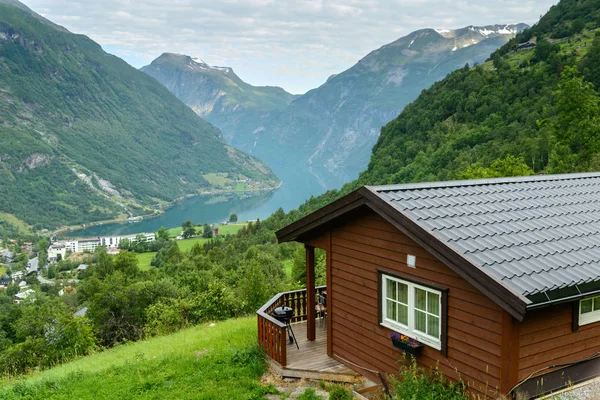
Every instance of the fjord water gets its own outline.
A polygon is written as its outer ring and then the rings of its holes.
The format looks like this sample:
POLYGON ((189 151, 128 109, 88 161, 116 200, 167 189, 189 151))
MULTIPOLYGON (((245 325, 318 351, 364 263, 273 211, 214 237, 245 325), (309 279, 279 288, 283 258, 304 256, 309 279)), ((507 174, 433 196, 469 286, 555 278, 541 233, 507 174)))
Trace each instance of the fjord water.
POLYGON ((160 216, 135 223, 120 223, 91 226, 85 229, 71 232, 67 236, 76 237, 90 237, 131 234, 146 232, 156 232, 161 226, 170 227, 181 226, 182 222, 189 220, 195 223, 209 224, 221 222, 227 220, 232 213, 237 213, 239 222, 266 218, 278 209, 283 208, 286 212, 297 207, 311 196, 323 193, 325 189, 310 175, 297 173, 281 178, 283 182, 280 188, 271 192, 249 197, 232 194, 228 195, 215 195, 191 197, 168 209, 160 216))

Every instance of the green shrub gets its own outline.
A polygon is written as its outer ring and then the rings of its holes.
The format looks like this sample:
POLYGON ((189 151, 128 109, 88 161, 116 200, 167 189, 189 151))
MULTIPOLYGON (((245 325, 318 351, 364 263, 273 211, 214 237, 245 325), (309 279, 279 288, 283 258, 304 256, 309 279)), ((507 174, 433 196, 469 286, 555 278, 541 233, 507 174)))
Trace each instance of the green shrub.
POLYGON ((316 394, 315 390, 311 388, 306 389, 298 398, 298 400, 323 400, 320 396, 316 394))
POLYGON ((342 386, 336 385, 332 385, 327 388, 327 389, 329 393, 329 400, 352 400, 353 396, 351 390, 342 386))
POLYGON ((438 368, 432 368, 428 371, 421 367, 417 366, 415 358, 412 358, 409 364, 400 368, 398 377, 392 376, 390 380, 391 389, 394 394, 392 399, 405 400, 403 399, 418 400, 468 400, 469 398, 466 392, 466 385, 460 380, 455 382, 447 379, 438 368))

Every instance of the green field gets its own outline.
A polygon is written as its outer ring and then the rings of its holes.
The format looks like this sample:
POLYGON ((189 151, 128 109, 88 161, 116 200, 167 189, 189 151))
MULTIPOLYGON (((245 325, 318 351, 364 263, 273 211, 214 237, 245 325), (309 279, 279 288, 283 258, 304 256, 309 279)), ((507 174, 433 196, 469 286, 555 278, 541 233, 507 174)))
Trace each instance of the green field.
POLYGON ((212 328, 206 324, 182 331, 175 334, 120 346, 16 381, 0 381, 0 399, 77 399, 81 400, 118 399, 260 399, 266 390, 258 381, 265 368, 264 358, 257 344, 256 321, 254 317, 219 322, 212 328))
POLYGON ((182 230, 182 228, 180 227, 176 227, 168 229, 169 235, 170 238, 174 238, 180 235, 182 230))
POLYGON ((146 253, 136 253, 136 254, 138 261, 138 266, 140 270, 145 271, 149 270, 153 267, 149 264, 154 256, 155 256, 156 252, 148 252, 146 253))
MULTIPOLYGON (((247 223, 235 223, 237 224, 221 225, 218 226, 220 235, 233 234, 237 233, 241 228, 247 225, 247 223)), ((174 238, 181 234, 182 228, 180 227, 174 227, 169 229, 168 228, 169 237, 174 238)))
POLYGON ((188 239, 176 241, 180 250, 184 252, 190 251, 193 246, 197 243, 201 245, 205 243, 211 239, 201 238, 191 238, 193 239, 188 239))
POLYGON ((4 276, 4 273, 5 275, 7 269, 5 268, 7 267, 0 266, 0 277, 4 276))

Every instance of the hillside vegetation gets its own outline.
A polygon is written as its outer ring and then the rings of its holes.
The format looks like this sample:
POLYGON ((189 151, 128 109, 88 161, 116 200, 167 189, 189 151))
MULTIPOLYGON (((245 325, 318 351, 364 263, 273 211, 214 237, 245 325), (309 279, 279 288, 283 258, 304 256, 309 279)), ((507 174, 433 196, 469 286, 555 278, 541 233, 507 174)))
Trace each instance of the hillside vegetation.
POLYGON ((202 176, 211 173, 225 173, 233 179, 251 178, 265 183, 264 188, 274 187, 278 182, 270 169, 256 159, 225 145, 219 130, 200 118, 153 79, 133 68, 120 59, 104 52, 100 46, 84 36, 73 34, 44 20, 24 7, 16 7, 0 0, 0 133, 0 209, 38 228, 91 222, 121 215, 137 215, 149 212, 158 205, 184 195, 212 189, 212 185, 202 176))
POLYGON ((110 350, 74 361, 49 370, 16 380, 0 381, 0 398, 8 400, 26 399, 30 400, 43 399, 146 399, 259 399, 270 389, 260 386, 259 379, 265 368, 264 358, 257 344, 255 317, 218 322, 213 328, 207 324, 184 330, 172 335, 150 339, 146 341, 118 346, 110 350))
POLYGON ((554 173, 597 170, 600 135, 600 99, 594 87, 600 87, 600 40, 596 26, 600 24, 600 2, 596 0, 579 1, 564 0, 540 20, 539 24, 525 31, 495 53, 485 64, 471 68, 466 67, 452 74, 426 91, 394 120, 385 126, 375 147, 368 169, 360 177, 357 184, 378 184, 443 180, 486 176, 483 172, 497 160, 509 158, 535 172, 554 173), (532 40, 538 43, 534 49, 514 51, 518 42, 532 40), (569 31, 569 36, 564 36, 565 29, 569 31))

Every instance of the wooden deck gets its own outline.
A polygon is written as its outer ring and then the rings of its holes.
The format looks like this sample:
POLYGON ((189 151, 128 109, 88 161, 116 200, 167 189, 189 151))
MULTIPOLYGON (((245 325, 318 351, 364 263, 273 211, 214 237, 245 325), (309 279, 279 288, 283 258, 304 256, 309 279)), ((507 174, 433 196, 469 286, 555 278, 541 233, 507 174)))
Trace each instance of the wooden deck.
POLYGON ((362 376, 334 359, 327 356, 326 335, 326 329, 321 320, 317 321, 317 332, 315 341, 308 341, 306 333, 307 325, 306 321, 292 324, 292 327, 298 343, 299 349, 297 349, 295 344, 287 344, 287 363, 286 368, 277 363, 271 360, 271 365, 277 374, 286 377, 313 379, 342 382, 358 382, 362 380, 362 376))

